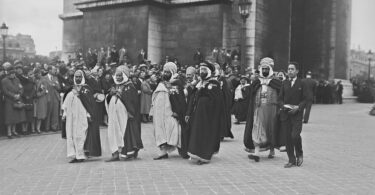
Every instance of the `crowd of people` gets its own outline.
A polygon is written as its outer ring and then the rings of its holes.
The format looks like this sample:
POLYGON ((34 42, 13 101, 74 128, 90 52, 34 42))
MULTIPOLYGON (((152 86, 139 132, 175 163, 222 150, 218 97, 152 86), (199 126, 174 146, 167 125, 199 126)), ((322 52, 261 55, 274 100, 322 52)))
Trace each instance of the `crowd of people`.
MULTIPOLYGON (((251 153, 248 157, 258 162, 260 151, 269 150, 268 158, 274 158, 276 148, 287 151, 289 160, 285 167, 301 166, 303 161, 302 142, 300 134, 302 130, 302 123, 308 123, 312 102, 333 103, 319 96, 325 85, 318 85, 309 72, 304 80, 297 76, 299 68, 298 63, 290 62, 287 72, 273 72, 274 62, 272 58, 264 58, 260 61, 258 70, 254 71, 245 70, 241 71, 238 60, 241 53, 215 49, 210 56, 204 58, 198 49, 194 55, 195 64, 191 66, 180 66, 177 60, 166 57, 166 61, 159 65, 151 65, 143 49, 140 53, 137 64, 130 64, 124 48, 117 51, 113 48, 108 49, 107 56, 102 47, 99 53, 90 49, 84 60, 80 52, 66 64, 63 62, 49 65, 36 63, 24 64, 20 61, 4 63, 0 70, 1 85, 0 96, 1 125, 5 125, 4 132, 10 139, 19 135, 61 130, 62 137, 67 140, 67 156, 72 158, 71 163, 83 162, 89 156, 101 156, 101 142, 99 126, 107 126, 107 138, 112 155, 106 162, 135 159, 143 146, 141 135, 142 123, 153 123, 156 147, 161 151, 153 160, 167 159, 169 153, 177 149, 183 159, 195 159, 198 164, 207 164, 215 153, 219 152, 221 140, 234 137, 231 131, 233 114, 235 118, 234 124, 246 123, 244 134, 244 143, 247 152, 251 153)), ((338 94, 342 93, 342 85, 338 84, 333 89, 338 94)))
POLYGON ((353 88, 354 96, 357 96, 358 98, 358 102, 365 103, 373 103, 375 100, 375 84, 374 80, 368 80, 357 78, 353 78, 349 81, 351 81, 353 88))

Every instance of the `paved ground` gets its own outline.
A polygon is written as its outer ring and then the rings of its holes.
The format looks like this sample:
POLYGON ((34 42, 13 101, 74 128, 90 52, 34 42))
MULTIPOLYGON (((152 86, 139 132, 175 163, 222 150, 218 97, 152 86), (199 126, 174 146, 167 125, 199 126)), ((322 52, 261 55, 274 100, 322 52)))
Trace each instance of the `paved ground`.
POLYGON ((76 164, 69 164, 65 157, 66 151, 65 140, 61 139, 59 134, 26 137, 10 140, 4 139, 0 141, 0 194, 140 194, 375 194, 375 118, 368 115, 370 104, 356 104, 352 103, 343 105, 321 105, 313 106, 310 124, 304 126, 303 133, 303 142, 305 161, 302 167, 287 169, 282 167, 287 160, 286 153, 278 153, 275 159, 270 160, 266 158, 268 152, 264 153, 260 163, 256 163, 247 159, 247 153, 243 152, 242 137, 244 125, 238 125, 233 128, 235 139, 224 141, 219 154, 215 156, 210 164, 200 166, 179 158, 176 152, 169 160, 155 161, 151 160, 157 152, 153 142, 151 124, 143 125, 143 138, 145 149, 139 153, 140 159, 130 162, 123 162, 105 163, 104 160, 110 156, 107 149, 106 134, 106 129, 102 129, 102 143, 104 154, 102 158, 92 159, 86 163, 76 164))

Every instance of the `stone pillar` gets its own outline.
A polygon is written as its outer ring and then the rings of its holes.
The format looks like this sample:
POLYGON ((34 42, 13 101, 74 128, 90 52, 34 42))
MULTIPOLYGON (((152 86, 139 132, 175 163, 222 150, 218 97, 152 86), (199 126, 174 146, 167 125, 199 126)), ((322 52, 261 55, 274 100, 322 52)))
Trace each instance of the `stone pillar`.
POLYGON ((336 0, 332 0, 331 15, 331 22, 330 35, 330 39, 329 58, 329 71, 328 79, 334 79, 335 75, 335 65, 336 41, 336 4, 336 0))
POLYGON ((245 51, 243 51, 243 53, 245 56, 245 64, 249 67, 254 71, 255 65, 255 31, 256 33, 255 28, 256 12, 257 0, 252 0, 252 4, 249 18, 248 18, 246 23, 245 40, 245 51))

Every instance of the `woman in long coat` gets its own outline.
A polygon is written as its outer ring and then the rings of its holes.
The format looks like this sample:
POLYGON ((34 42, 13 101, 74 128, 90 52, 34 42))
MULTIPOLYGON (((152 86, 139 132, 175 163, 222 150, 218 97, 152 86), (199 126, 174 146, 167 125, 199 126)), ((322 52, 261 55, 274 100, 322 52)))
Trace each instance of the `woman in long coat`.
POLYGON ((35 78, 36 78, 35 82, 36 86, 36 91, 35 106, 34 115, 36 119, 36 130, 38 134, 41 133, 40 127, 43 120, 46 119, 47 115, 47 110, 48 98, 47 96, 48 92, 47 88, 47 84, 42 78, 40 69, 36 69, 34 72, 35 78))
POLYGON ((150 111, 151 108, 152 96, 153 91, 149 83, 150 77, 149 75, 146 75, 144 80, 141 85, 141 108, 140 112, 142 116, 142 122, 148 122, 148 115, 150 111))
POLYGON ((7 132, 8 138, 12 138, 12 135, 19 136, 16 132, 16 125, 25 121, 26 119, 25 115, 25 111, 24 109, 20 107, 16 107, 15 105, 21 103, 21 95, 23 92, 23 87, 20 82, 18 78, 15 75, 14 69, 11 66, 8 70, 8 75, 1 81, 2 83, 3 90, 5 97, 5 123, 7 126, 7 132))
POLYGON ((36 86, 34 80, 34 72, 32 69, 26 68, 25 67, 24 72, 28 75, 25 78, 23 86, 24 87, 24 91, 22 95, 22 102, 26 104, 25 109, 26 120, 24 124, 23 125, 23 133, 26 135, 30 124, 31 128, 31 132, 35 134, 35 127, 34 108, 34 103, 36 92, 36 86))

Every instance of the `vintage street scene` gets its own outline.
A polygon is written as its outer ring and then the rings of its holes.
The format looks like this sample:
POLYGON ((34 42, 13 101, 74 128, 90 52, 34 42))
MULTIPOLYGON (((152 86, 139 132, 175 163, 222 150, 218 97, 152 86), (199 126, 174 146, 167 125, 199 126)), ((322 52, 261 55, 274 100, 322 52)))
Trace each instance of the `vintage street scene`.
POLYGON ((375 194, 375 188, 375 61, 375 27, 371 21, 375 14, 375 1, 368 0, 120 0, 0 0, 0 194, 233 194, 375 194))

